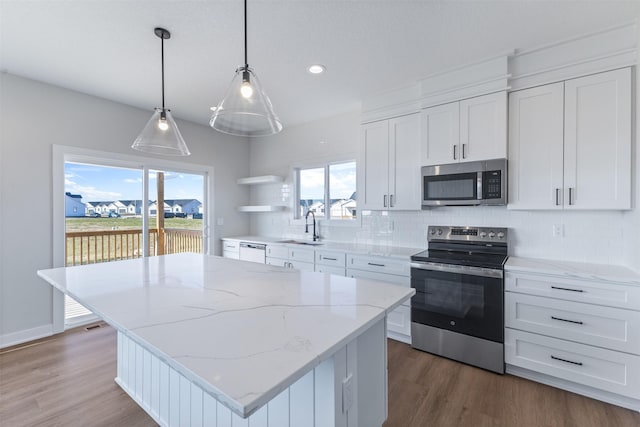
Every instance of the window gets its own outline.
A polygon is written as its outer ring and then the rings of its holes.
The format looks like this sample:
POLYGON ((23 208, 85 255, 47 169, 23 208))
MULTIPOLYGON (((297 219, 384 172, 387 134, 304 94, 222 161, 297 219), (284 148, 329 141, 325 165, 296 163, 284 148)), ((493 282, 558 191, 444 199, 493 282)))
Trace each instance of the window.
POLYGON ((316 218, 335 220, 356 220, 356 161, 334 163, 319 167, 297 169, 297 201, 296 218, 303 218, 308 211, 314 212, 316 218))

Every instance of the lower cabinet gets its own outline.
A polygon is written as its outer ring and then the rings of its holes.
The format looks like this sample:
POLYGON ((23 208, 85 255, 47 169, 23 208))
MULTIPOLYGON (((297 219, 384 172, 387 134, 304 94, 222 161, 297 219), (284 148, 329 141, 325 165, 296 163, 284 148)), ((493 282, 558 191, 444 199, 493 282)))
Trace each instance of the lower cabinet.
POLYGON ((505 277, 505 360, 508 372, 628 408, 640 410, 640 307, 627 306, 627 302, 635 297, 640 289, 635 286, 597 280, 584 280, 546 274, 507 271, 505 277))
MULTIPOLYGON (((410 287, 410 271, 409 260, 394 259, 385 257, 377 257, 351 254, 347 256, 347 277, 360 278, 384 282, 406 287, 410 287)), ((408 301, 387 315, 387 329, 388 337, 400 341, 411 344, 411 318, 410 301, 408 301)))
POLYGON ((222 239, 223 257, 235 259, 239 259, 239 241, 237 240, 222 239))
POLYGON ((266 264, 306 271, 314 271, 314 249, 298 248, 300 247, 293 248, 283 245, 267 245, 266 254, 266 264))

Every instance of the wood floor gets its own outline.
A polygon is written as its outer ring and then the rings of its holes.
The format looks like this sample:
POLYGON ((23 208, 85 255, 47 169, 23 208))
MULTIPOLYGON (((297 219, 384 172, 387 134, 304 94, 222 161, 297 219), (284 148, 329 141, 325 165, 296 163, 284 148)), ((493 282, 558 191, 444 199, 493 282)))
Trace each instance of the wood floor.
MULTIPOLYGON (((389 417, 384 427, 450 426, 561 427, 640 427, 640 413, 621 408, 508 375, 501 376, 414 350, 410 346, 389 340, 389 417)), ((112 328, 106 326, 88 331, 81 328, 25 346, 0 351, 0 427, 41 426, 87 427, 92 426, 155 426, 154 421, 113 382, 116 372, 116 334, 112 328)))

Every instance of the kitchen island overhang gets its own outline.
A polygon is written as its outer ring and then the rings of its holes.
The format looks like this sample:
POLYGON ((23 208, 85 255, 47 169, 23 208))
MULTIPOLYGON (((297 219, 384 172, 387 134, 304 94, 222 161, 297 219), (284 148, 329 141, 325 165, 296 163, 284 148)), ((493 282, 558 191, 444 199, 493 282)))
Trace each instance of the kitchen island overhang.
POLYGON ((266 420, 260 425, 283 425, 279 421, 267 422, 280 413, 292 426, 295 419, 313 419, 316 425, 378 425, 386 418, 386 315, 414 293, 410 288, 364 280, 294 270, 198 254, 177 254, 109 263, 43 270, 37 273, 56 288, 80 302, 118 330, 118 382, 160 425, 176 425, 187 419, 204 422, 208 417, 266 420), (373 411, 357 409, 365 404, 379 408, 373 411))

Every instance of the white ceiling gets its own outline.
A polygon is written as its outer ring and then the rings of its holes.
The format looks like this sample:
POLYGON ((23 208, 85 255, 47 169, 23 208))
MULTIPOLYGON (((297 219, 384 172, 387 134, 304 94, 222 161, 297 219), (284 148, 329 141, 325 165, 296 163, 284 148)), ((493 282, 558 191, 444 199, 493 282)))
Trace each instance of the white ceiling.
MULTIPOLYGON (((405 85, 431 73, 478 60, 517 48, 528 48, 634 20, 640 16, 640 1, 584 1, 562 0, 461 1, 271 0, 248 0, 249 65, 254 68, 285 127, 356 109, 363 98, 388 89, 405 85), (326 74, 314 76, 305 71, 311 63, 323 63, 327 68, 326 74)), ((166 103, 176 117, 203 124, 208 124, 211 106, 219 102, 232 78, 235 68, 243 62, 242 0, 136 0, 16 1, 0 0, 0 68, 4 71, 150 110, 160 104, 160 41, 153 33, 154 27, 161 26, 172 32, 172 38, 165 42, 166 83, 166 103)))

